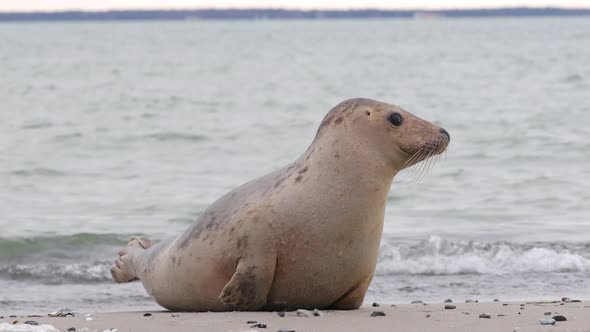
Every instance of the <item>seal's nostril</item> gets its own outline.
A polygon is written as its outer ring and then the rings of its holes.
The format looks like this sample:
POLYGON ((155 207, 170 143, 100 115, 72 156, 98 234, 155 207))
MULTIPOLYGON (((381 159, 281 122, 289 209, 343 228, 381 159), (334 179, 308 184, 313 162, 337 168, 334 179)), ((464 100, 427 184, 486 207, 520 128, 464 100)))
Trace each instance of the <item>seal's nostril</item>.
POLYGON ((439 132, 443 135, 447 137, 445 138, 450 141, 450 135, 445 129, 441 128, 440 128, 439 132))

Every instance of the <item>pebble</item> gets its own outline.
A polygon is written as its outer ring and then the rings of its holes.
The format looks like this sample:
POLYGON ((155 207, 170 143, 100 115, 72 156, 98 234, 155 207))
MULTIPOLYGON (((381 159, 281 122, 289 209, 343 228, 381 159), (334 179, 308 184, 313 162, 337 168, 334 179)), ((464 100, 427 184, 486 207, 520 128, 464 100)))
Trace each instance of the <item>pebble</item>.
POLYGON ((444 306, 444 309, 456 309, 456 306, 454 305, 450 305, 448 304, 444 306))
POLYGON ((540 324, 543 325, 553 325, 557 322, 553 319, 542 319, 544 320, 540 320, 540 324))
POLYGON ((544 315, 551 315, 551 312, 545 312, 544 315))
POLYGON ((496 299, 493 300, 493 302, 500 302, 500 300, 496 298, 496 299))
POLYGON ((452 299, 446 299, 442 302, 447 303, 452 303, 453 302, 452 299))
POLYGON ((247 321, 247 324, 255 324, 259 322, 256 321, 247 321))
POLYGON ((503 306, 508 306, 508 304, 506 303, 504 303, 503 306))
POLYGON ((149 317, 153 315, 150 313, 146 313, 142 315, 145 317, 149 317))
POLYGON ((288 329, 282 328, 278 330, 276 331, 278 332, 297 332, 293 329, 288 329))
POLYGON ((386 314, 382 311, 375 311, 373 312, 372 312, 370 316, 373 317, 386 316, 386 314))
POLYGON ((302 309, 298 309, 296 312, 297 316, 300 317, 317 317, 315 312, 308 310, 302 309))
POLYGON ((35 321, 25 321, 24 324, 29 325, 40 325, 35 321))
POLYGON ((427 314, 426 317, 427 318, 431 317, 431 315, 429 314, 427 314))
POLYGON ((179 317, 179 314, 171 314, 171 317, 179 317))
POLYGON ((281 311, 277 312, 277 315, 281 317, 285 317, 285 311, 281 311))
POLYGON ((316 318, 317 317, 323 316, 323 314, 320 310, 316 309, 313 310, 313 314, 316 318))
POLYGON ((479 315, 479 318, 487 318, 487 319, 491 318, 491 315, 487 313, 483 313, 479 315))
POLYGON ((562 315, 556 315, 551 318, 554 319, 556 321, 567 321, 566 317, 562 315))
POLYGON ((424 302, 420 300, 415 300, 410 303, 412 304, 423 304, 424 302))
POLYGON ((66 330, 71 332, 73 331, 76 331, 76 328, 75 327, 71 327, 66 330))
POLYGON ((110 329, 106 329, 101 332, 118 332, 118 329, 114 328, 108 328, 110 329))
POLYGON ((464 303, 474 303, 474 301, 470 299, 468 299, 464 301, 466 302, 464 303))
POLYGON ((75 316, 73 312, 69 309, 65 308, 66 309, 61 309, 59 310, 48 314, 49 317, 66 317, 70 316, 74 317, 75 316))
POLYGON ((380 307, 380 304, 376 302, 375 302, 371 305, 374 307, 380 307))
POLYGON ((252 324, 251 328, 267 328, 267 325, 266 324, 258 323, 253 325, 252 324))
POLYGON ((562 297, 561 300, 562 302, 566 302, 570 300, 570 298, 566 297, 562 297))

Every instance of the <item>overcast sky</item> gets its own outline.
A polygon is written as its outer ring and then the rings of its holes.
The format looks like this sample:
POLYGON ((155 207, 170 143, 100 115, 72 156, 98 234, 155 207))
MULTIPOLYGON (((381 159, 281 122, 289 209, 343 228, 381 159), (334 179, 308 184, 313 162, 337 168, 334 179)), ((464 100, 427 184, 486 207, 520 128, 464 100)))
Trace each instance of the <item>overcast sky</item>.
POLYGON ((529 6, 534 7, 556 6, 561 7, 571 7, 590 8, 590 0, 515 0, 511 1, 505 0, 459 0, 453 1, 441 0, 312 0, 185 0, 0 0, 0 11, 64 10, 69 9, 97 10, 114 9, 139 9, 172 8, 176 9, 185 8, 250 8, 254 7, 277 8, 301 8, 305 9, 316 8, 342 9, 347 8, 373 8, 402 9, 415 8, 419 9, 450 8, 472 8, 529 6))

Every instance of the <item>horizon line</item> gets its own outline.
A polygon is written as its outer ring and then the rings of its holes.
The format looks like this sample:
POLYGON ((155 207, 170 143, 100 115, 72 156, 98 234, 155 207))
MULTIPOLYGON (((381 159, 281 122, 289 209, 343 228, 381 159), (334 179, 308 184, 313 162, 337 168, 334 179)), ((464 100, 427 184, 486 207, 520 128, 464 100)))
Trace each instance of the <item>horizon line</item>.
POLYGON ((196 7, 175 8, 173 7, 149 8, 140 8, 136 7, 122 8, 88 9, 71 8, 65 9, 57 9, 53 10, 49 9, 21 10, 4 10, 0 9, 0 14, 28 14, 61 13, 77 12, 88 13, 125 12, 131 11, 138 12, 167 11, 175 12, 176 11, 241 11, 266 10, 305 12, 323 11, 338 12, 371 11, 412 12, 429 12, 452 11, 471 11, 494 10, 519 9, 525 9, 540 10, 544 9, 571 10, 590 10, 590 7, 547 6, 528 6, 517 5, 513 6, 483 7, 452 7, 446 8, 442 7, 436 8, 403 8, 369 7, 358 8, 354 7, 346 8, 303 8, 281 7, 196 7))

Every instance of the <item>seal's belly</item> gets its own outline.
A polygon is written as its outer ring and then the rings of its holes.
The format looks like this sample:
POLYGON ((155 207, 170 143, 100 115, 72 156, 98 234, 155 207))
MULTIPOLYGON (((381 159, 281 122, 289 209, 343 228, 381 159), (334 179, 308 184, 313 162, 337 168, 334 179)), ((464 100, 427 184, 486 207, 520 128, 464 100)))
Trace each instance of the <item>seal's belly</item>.
POLYGON ((326 308, 334 303, 362 281, 372 276, 375 269, 378 251, 378 247, 366 245, 362 246, 352 246, 346 249, 338 250, 330 246, 314 252, 299 254, 290 253, 279 257, 277 268, 271 291, 268 297, 268 306, 272 308, 288 307, 313 309, 318 308, 326 308))

